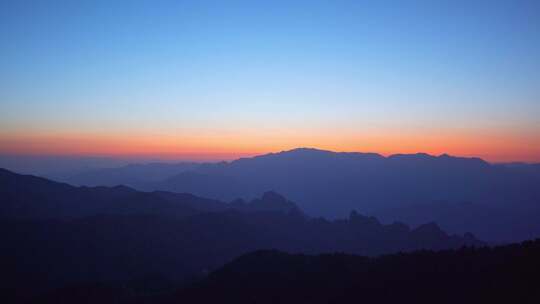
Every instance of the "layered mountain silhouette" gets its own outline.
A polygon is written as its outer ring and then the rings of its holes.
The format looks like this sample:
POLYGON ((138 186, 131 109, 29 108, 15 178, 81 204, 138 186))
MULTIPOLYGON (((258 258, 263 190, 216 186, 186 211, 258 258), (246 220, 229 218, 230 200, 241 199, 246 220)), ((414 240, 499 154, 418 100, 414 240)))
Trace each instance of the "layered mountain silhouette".
POLYGON ((131 281, 155 274, 176 282, 203 275, 242 254, 261 249, 275 249, 293 253, 345 252, 366 255, 372 255, 421 249, 443 249, 485 245, 470 234, 460 236, 447 234, 434 223, 425 224, 413 229, 403 223, 381 224, 376 218, 364 216, 353 210, 346 219, 331 220, 307 217, 297 205, 274 191, 265 192, 262 197, 248 202, 237 200, 227 203, 186 194, 163 192, 140 192, 124 186, 108 187, 76 187, 33 176, 16 174, 6 170, 0 170, 0 227, 3 249, 0 254, 4 295, 12 296, 38 294, 57 287, 84 282, 106 282, 131 281))
POLYGON ((248 202, 238 199, 230 203, 225 203, 217 200, 201 198, 187 193, 177 193, 161 191, 143 192, 124 186, 104 187, 105 186, 89 187, 83 186, 77 187, 30 175, 20 175, 0 168, 0 196, 2 200, 0 207, 0 217, 23 219, 44 219, 71 218, 98 215, 128 215, 132 214, 141 215, 159 215, 171 217, 185 217, 204 212, 216 212, 231 209, 246 212, 269 211, 295 212, 302 213, 295 204, 287 200, 282 196, 272 191, 265 192, 261 199, 255 199, 248 202))
POLYGON ((540 166, 523 164, 494 165, 477 158, 454 157, 447 155, 433 156, 426 154, 403 154, 386 157, 372 153, 342 153, 304 148, 291 150, 228 162, 197 164, 157 164, 145 166, 133 166, 93 171, 75 176, 65 181, 80 185, 104 185, 111 186, 122 184, 146 191, 156 190, 191 193, 205 197, 227 201, 240 197, 250 199, 269 189, 273 189, 295 201, 307 214, 332 218, 345 216, 353 209, 377 216, 386 222, 399 220, 416 225, 434 220, 453 233, 472 231, 483 238, 498 241, 514 241, 540 236, 540 187, 540 166), (146 174, 155 170, 161 173, 146 174))
POLYGON ((226 207, 220 201, 204 199, 188 194, 181 194, 162 192, 154 192, 150 193, 137 191, 126 186, 104 187, 75 187, 67 184, 54 182, 46 179, 29 175, 20 175, 0 168, 0 196, 2 200, 0 207, 0 214, 4 217, 14 218, 43 219, 78 217, 105 214, 125 215, 130 214, 151 214, 175 216, 189 216, 201 211, 219 210, 226 207))

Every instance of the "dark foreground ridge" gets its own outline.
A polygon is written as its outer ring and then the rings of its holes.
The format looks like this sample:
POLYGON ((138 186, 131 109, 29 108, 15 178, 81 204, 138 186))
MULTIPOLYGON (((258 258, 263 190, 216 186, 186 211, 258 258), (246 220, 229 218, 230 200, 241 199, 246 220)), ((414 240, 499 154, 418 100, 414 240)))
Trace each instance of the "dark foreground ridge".
POLYGON ((184 303, 367 303, 538 303, 540 292, 537 285, 537 279, 540 274, 540 239, 519 244, 487 248, 462 248, 458 250, 426 251, 388 255, 375 258, 339 253, 316 255, 289 254, 278 251, 258 251, 244 255, 227 264, 204 279, 187 287, 178 290, 173 294, 134 298, 124 289, 101 285, 84 285, 56 290, 36 299, 35 303, 161 303, 165 304, 184 303))
POLYGON ((202 303, 223 302, 234 303, 404 303, 538 303, 540 292, 537 285, 537 279, 540 274, 540 239, 520 244, 493 248, 465 248, 438 252, 428 251, 420 251, 408 254, 398 254, 372 258, 343 254, 327 254, 315 256, 303 255, 293 255, 275 251, 259 251, 241 257, 226 265, 192 288, 183 290, 176 295, 175 302, 202 303))

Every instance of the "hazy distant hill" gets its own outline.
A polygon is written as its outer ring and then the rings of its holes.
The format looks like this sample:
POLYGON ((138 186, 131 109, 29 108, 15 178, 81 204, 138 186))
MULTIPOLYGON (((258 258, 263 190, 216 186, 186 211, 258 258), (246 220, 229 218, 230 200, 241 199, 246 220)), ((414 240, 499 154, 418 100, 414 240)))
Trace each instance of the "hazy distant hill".
POLYGON ((159 181, 169 178, 183 172, 196 169, 201 164, 195 163, 186 163, 173 164, 161 163, 131 164, 116 168, 105 168, 90 170, 70 176, 69 179, 70 184, 95 186, 102 185, 107 185, 112 186, 121 184, 128 185, 139 185, 146 182, 159 181))
POLYGON ((105 214, 125 215, 130 214, 152 214, 183 217, 191 215, 204 211, 222 210, 226 208, 225 204, 215 200, 200 198, 190 194, 186 194, 159 192, 141 192, 124 186, 106 187, 102 186, 96 187, 75 187, 67 184, 54 182, 46 179, 29 175, 20 175, 0 168, 0 215, 2 217, 25 219, 44 219, 78 217, 105 214))
POLYGON ((0 168, 3 168, 20 173, 41 176, 56 179, 61 179, 96 170, 103 168, 119 167, 124 166, 134 162, 149 162, 149 159, 127 159, 100 157, 82 156, 69 156, 65 155, 59 156, 37 155, 4 154, 0 152, 0 168))
POLYGON ((141 175, 128 167, 97 172, 66 181, 89 185, 109 185, 124 184, 143 190, 161 190, 192 193, 196 195, 229 201, 239 197, 252 198, 269 189, 274 189, 290 198, 309 214, 317 216, 334 217, 344 216, 352 209, 379 216, 385 221, 400 220, 415 224, 435 220, 448 230, 458 233, 473 231, 485 238, 503 241, 527 239, 540 235, 540 166, 523 164, 493 165, 477 158, 464 158, 445 155, 435 156, 424 154, 394 155, 387 157, 371 153, 341 153, 303 148, 222 163, 193 165, 189 168, 184 165, 170 165, 162 180, 132 180, 141 175), (111 176, 118 176, 120 172, 127 177, 111 181, 111 176))
POLYGON ((124 186, 107 187, 103 186, 89 187, 83 186, 77 187, 29 175, 20 175, 0 168, 0 197, 2 201, 0 205, 0 217, 19 219, 53 219, 72 218, 99 215, 158 215, 170 217, 185 217, 205 212, 219 212, 231 209, 244 212, 273 211, 278 211, 287 213, 293 211, 303 214, 295 204, 274 192, 268 191, 263 194, 262 198, 246 201, 239 199, 229 203, 199 197, 186 193, 177 193, 161 191, 143 192, 124 186))

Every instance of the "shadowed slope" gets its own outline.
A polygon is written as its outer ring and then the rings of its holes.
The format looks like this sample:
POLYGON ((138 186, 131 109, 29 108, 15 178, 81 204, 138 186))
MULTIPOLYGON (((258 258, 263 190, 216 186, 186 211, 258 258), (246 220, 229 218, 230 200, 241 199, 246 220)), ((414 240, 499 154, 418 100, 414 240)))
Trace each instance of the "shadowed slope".
POLYGON ((212 303, 216 302, 245 303, 352 303, 356 302, 381 303, 536 303, 540 292, 535 285, 535 279, 540 273, 540 240, 496 248, 466 248, 455 251, 424 251, 371 258, 342 254, 328 254, 316 256, 288 254, 276 251, 259 251, 242 256, 213 273, 206 279, 190 288, 183 290, 167 303, 212 303))

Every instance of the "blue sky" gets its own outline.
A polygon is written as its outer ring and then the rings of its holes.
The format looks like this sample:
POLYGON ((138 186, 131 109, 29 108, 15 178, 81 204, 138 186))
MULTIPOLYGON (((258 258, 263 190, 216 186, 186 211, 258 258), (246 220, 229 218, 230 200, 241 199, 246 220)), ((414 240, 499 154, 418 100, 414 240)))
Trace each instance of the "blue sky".
MULTIPOLYGON (((76 136, 131 133, 161 136, 176 136, 182 142, 182 134, 204 134, 209 139, 230 134, 286 132, 285 138, 295 130, 302 134, 283 143, 276 139, 270 146, 280 149, 297 140, 299 145, 314 142, 305 139, 327 129, 331 133, 345 132, 339 147, 363 148, 361 134, 368 131, 383 137, 399 129, 411 133, 500 134, 521 138, 515 143, 532 142, 529 151, 508 150, 516 156, 540 152, 540 34, 540 1, 165 1, 1 1, 0 6, 0 137, 12 139, 0 141, 7 151, 16 136, 21 145, 36 138, 67 133, 76 136)), ((320 138, 321 146, 335 147, 320 138)), ((486 145, 487 149, 499 149, 497 145, 486 145)), ((491 151, 478 151, 488 156, 491 151)), ((365 148, 378 149, 375 144, 365 148)))

